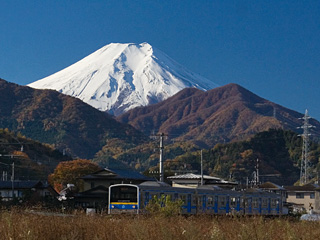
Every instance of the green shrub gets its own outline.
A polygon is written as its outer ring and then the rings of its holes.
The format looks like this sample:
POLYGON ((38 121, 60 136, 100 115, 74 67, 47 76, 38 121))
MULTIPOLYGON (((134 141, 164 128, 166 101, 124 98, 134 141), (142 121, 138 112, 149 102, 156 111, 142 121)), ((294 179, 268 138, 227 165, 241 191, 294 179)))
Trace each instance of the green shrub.
POLYGON ((171 200, 171 196, 169 195, 161 195, 160 199, 156 196, 155 195, 151 201, 150 201, 146 207, 147 212, 150 214, 156 215, 171 216, 179 215, 181 212, 182 203, 183 203, 181 199, 174 201, 171 200))

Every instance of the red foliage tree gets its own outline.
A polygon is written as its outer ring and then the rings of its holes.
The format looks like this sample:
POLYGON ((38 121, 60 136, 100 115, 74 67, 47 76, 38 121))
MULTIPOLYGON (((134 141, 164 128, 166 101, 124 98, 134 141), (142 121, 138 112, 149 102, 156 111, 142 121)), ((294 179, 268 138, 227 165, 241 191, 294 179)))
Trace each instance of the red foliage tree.
POLYGON ((93 161, 83 159, 79 159, 77 160, 60 162, 57 166, 53 173, 49 175, 48 180, 50 184, 54 186, 55 190, 59 192, 69 184, 74 184, 76 188, 77 191, 82 190, 83 186, 83 181, 79 178, 83 176, 97 171, 101 169, 97 164, 92 162, 93 161))

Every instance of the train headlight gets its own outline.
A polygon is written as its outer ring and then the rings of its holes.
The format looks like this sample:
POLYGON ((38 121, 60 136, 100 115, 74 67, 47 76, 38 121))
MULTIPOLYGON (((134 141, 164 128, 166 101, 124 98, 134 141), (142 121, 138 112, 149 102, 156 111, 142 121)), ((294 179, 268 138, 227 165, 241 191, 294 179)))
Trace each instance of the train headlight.
POLYGON ((134 209, 136 206, 133 206, 134 209))
POLYGON ((114 208, 114 205, 112 205, 112 208, 114 208))

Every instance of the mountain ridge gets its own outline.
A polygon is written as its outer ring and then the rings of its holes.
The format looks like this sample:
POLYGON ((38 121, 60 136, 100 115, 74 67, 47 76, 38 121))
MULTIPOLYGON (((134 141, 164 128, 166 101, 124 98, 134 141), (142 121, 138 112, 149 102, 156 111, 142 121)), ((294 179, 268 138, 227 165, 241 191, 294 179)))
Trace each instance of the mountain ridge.
MULTIPOLYGON (((237 84, 232 83, 205 92, 198 90, 188 89, 184 89, 175 95, 159 103, 152 105, 133 109, 115 118, 122 122, 130 124, 147 135, 152 134, 154 132, 164 133, 179 141, 195 141, 204 147, 209 147, 219 142, 226 142, 238 140, 243 140, 251 136, 255 133, 267 130, 272 128, 290 129, 297 132, 297 128, 303 124, 300 119, 303 115, 262 98, 237 84)), ((312 119, 312 124, 319 128, 320 125, 318 121, 312 119)))
POLYGON ((11 130, 20 132, 27 137, 44 143, 53 144, 55 148, 77 157, 86 158, 93 158, 96 152, 100 150, 102 146, 115 139, 121 140, 125 144, 133 145, 133 142, 139 143, 145 140, 145 136, 129 125, 117 122, 111 115, 96 109, 76 98, 65 95, 53 90, 39 90, 24 86, 22 86, 0 79, 0 92, 2 99, 0 102, 0 128, 7 128, 11 130))
POLYGON ((203 90, 207 90, 217 86, 216 84, 201 76, 188 70, 184 67, 159 50, 147 43, 137 44, 126 44, 112 43, 99 49, 81 60, 62 70, 43 79, 41 79, 30 84, 28 86, 41 89, 54 89, 65 94, 77 97, 92 106, 102 111, 107 111, 112 114, 118 115, 128 110, 138 106, 143 106, 161 101, 173 95, 186 87, 195 87, 203 90))

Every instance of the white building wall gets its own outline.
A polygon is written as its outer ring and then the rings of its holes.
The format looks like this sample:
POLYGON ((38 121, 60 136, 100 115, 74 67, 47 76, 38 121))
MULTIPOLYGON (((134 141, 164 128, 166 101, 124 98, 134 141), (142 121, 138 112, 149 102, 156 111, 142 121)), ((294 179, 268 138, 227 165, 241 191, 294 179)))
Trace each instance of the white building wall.
POLYGON ((310 206, 314 208, 314 211, 319 209, 315 209, 316 208, 315 203, 315 198, 310 198, 310 194, 315 194, 315 192, 288 192, 287 195, 287 202, 298 204, 302 204, 306 210, 309 210, 310 208, 310 206), (303 194, 303 198, 297 198, 297 193, 301 195, 302 194, 303 194))

